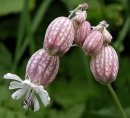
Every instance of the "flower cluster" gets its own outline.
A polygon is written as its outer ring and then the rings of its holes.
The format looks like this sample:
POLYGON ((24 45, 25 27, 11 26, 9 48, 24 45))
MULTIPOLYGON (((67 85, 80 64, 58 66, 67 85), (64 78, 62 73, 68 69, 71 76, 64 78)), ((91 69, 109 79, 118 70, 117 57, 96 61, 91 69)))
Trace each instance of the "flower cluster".
MULTIPOLYGON (((105 20, 101 21, 97 26, 91 26, 91 24, 87 21, 85 20, 87 16, 87 13, 83 10, 77 10, 75 14, 77 15, 72 18, 75 34, 74 32, 74 43, 80 47, 81 47, 85 54, 86 55, 90 55, 91 57, 90 68, 92 73, 97 81, 102 84, 108 84, 114 81, 116 78, 118 71, 119 66, 118 57, 116 52, 113 47, 109 45, 112 39, 112 37, 108 30, 106 29, 109 25, 105 20)), ((86 6, 88 7, 87 4, 86 6)))
POLYGON ((68 17, 62 16, 55 19, 51 22, 46 31, 43 44, 43 48, 35 52, 30 58, 27 64, 25 78, 25 80, 20 79, 17 75, 9 73, 5 74, 3 78, 6 79, 11 79, 16 80, 10 83, 9 89, 20 89, 18 90, 12 94, 12 98, 16 100, 20 99, 26 92, 26 96, 22 102, 23 108, 27 109, 27 115, 29 112, 29 108, 30 108, 34 111, 36 111, 40 109, 39 103, 35 95, 36 94, 38 94, 42 101, 45 106, 50 103, 50 98, 47 91, 43 89, 50 84, 55 78, 58 72, 59 66, 59 57, 63 56, 73 45, 73 43, 82 48, 86 55, 90 55, 92 58, 90 65, 91 70, 94 76, 97 81, 103 84, 107 84, 110 83, 116 79, 116 77, 118 70, 118 57, 114 49, 109 44, 111 41, 112 37, 111 35, 106 28, 108 27, 108 25, 106 21, 101 21, 97 26, 93 27, 91 25, 88 21, 86 21, 87 16, 86 9, 88 8, 88 4, 84 3, 80 4, 77 8, 70 12, 70 14, 68 17), (72 15, 75 14, 74 18, 72 15))
POLYGON ((91 32, 88 36, 83 44, 82 49, 84 50, 85 54, 90 54, 91 56, 90 68, 92 73, 97 81, 102 84, 108 84, 114 81, 116 78, 118 71, 119 66, 118 57, 116 52, 113 47, 109 45, 111 41, 112 37, 108 30, 106 28, 109 26, 106 21, 102 20, 97 26, 93 27, 91 32))

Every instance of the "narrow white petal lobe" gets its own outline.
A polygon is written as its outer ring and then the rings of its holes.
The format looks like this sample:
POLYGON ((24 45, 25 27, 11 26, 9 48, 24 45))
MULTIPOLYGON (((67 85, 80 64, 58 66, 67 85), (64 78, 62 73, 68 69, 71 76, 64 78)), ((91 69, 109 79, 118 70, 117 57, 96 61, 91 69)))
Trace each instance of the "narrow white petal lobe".
POLYGON ((20 99, 26 92, 28 90, 24 89, 20 89, 18 90, 12 94, 12 98, 16 100, 20 99))
POLYGON ((40 97, 42 101, 45 106, 48 104, 49 104, 50 100, 50 98, 47 91, 46 91, 42 89, 37 89, 36 92, 40 97))
POLYGON ((21 78, 14 74, 8 73, 6 74, 5 74, 3 78, 6 79, 11 79, 16 80, 20 82, 22 82, 21 78))
POLYGON ((40 106, 39 107, 39 103, 35 95, 33 95, 33 99, 34 107, 34 112, 39 110, 40 106))
POLYGON ((15 81, 14 81, 10 83, 9 89, 13 89, 22 88, 25 86, 23 84, 15 81))

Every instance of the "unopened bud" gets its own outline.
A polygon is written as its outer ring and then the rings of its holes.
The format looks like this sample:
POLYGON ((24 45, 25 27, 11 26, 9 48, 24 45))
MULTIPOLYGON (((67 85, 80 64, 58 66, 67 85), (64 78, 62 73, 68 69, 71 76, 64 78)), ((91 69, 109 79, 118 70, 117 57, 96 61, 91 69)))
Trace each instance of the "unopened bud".
POLYGON ((98 24, 105 27, 106 29, 109 25, 110 24, 106 24, 108 23, 104 20, 103 20, 98 24))
POLYGON ((112 47, 108 45, 104 45, 102 49, 98 55, 92 56, 91 62, 90 65, 91 71, 94 76, 96 80, 97 81, 102 84, 108 84, 114 81, 116 78, 118 71, 119 66, 118 63, 118 57, 116 52, 113 47, 112 47))
POLYGON ((87 14, 85 10, 84 11, 80 10, 77 10, 75 14, 75 17, 71 18, 75 21, 75 24, 79 24, 85 21, 87 17, 87 14))
POLYGON ((82 47, 83 44, 88 35, 90 34, 91 30, 91 26, 89 22, 87 21, 83 21, 85 22, 81 23, 77 29, 76 33, 75 34, 75 39, 74 40, 75 44, 79 45, 78 46, 82 47))
POLYGON ((85 53, 86 54, 90 55, 94 55, 98 54, 101 50, 103 45, 103 36, 101 32, 99 31, 94 31, 92 32, 91 32, 85 40, 83 44, 82 48, 85 53))
POLYGON ((101 31, 101 32, 105 29, 103 28, 107 28, 109 25, 110 24, 106 24, 108 23, 104 20, 102 21, 96 26, 92 26, 93 30, 92 28, 92 31, 101 31))
POLYGON ((80 5, 85 11, 88 7, 88 4, 86 3, 80 4, 80 5))
POLYGON ((29 79, 32 83, 36 83, 35 84, 44 86, 44 87, 48 85, 54 80, 59 68, 59 57, 52 56, 48 55, 48 53, 43 49, 41 49, 39 50, 32 55, 28 62, 26 69, 26 79, 29 79))
POLYGON ((74 40, 74 30, 73 25, 71 20, 66 17, 59 17, 57 18, 51 22, 51 23, 48 27, 45 35, 43 47, 47 52, 49 55, 56 56, 63 56, 70 48, 71 47, 74 40))
POLYGON ((104 26, 104 30, 102 31, 103 37, 103 41, 105 45, 110 43, 112 39, 112 36, 106 28, 104 26))

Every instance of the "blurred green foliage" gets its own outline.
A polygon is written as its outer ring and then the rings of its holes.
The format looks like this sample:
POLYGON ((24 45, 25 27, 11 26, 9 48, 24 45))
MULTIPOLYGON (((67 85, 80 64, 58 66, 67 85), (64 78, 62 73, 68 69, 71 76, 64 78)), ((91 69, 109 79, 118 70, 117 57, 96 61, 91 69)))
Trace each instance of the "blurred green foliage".
MULTIPOLYGON (((11 13, 16 13, 21 12, 23 8, 24 0, 10 0, 12 1, 8 0, 0 0, 0 16, 7 15, 11 13)), ((29 9, 33 9, 35 4, 35 1, 34 0, 30 0, 28 7, 29 9)))
MULTIPOLYGON (((17 101, 13 100, 10 96, 14 91, 9 91, 8 88, 9 82, 3 79, 3 75, 8 72, 15 73, 24 79, 26 66, 27 62, 30 57, 34 52, 42 47, 45 33, 46 29, 51 21, 57 17, 62 16, 68 16, 70 11, 82 3, 87 2, 89 6, 87 10, 87 19, 91 24, 93 26, 98 24, 102 20, 106 20, 109 25, 108 30, 112 33, 113 39, 110 45, 114 46, 119 56, 120 66, 118 75, 116 81, 112 83, 112 85, 123 106, 128 117, 130 117, 130 76, 129 72, 130 66, 130 47, 130 13, 129 0, 42 0, 0 0, 0 79, 0 118, 25 118, 25 110, 22 108, 21 103, 23 98, 17 101)), ((96 118, 122 118, 109 92, 105 86, 101 85, 95 81, 90 71, 89 65, 90 57, 84 55, 83 51, 78 47, 72 47, 64 56, 60 58, 60 65, 59 72, 54 81, 46 88, 51 98, 51 103, 46 107, 44 107, 40 100, 40 110, 35 113, 31 111, 31 113, 26 117, 33 118, 96 118)))

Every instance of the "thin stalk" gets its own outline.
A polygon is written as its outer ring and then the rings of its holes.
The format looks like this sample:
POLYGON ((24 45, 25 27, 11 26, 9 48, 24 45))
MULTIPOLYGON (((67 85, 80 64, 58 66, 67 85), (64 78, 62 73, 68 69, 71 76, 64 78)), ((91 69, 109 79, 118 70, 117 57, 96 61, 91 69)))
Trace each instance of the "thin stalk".
MULTIPOLYGON (((17 38, 16 46, 14 58, 14 63, 11 69, 11 71, 13 74, 16 70, 18 62, 18 55, 20 55, 19 51, 22 41, 22 40, 24 36, 24 31, 25 27, 24 23, 25 25, 25 20, 26 10, 28 6, 28 0, 24 0, 24 3, 22 12, 20 18, 19 26, 17 38)), ((6 108, 3 112, 3 118, 6 118, 7 116, 7 112, 6 108)), ((3 88, 2 92, 1 93, 2 96, 6 91, 6 88, 3 88)), ((4 95, 0 100, 0 106, 2 102, 5 97, 4 95)), ((4 85, 6 86, 8 84, 7 80, 4 85)), ((10 100, 10 98, 8 102, 9 104, 10 100)))
POLYGON ((123 40, 124 40, 126 36, 129 31, 130 27, 130 16, 128 16, 125 21, 123 26, 121 30, 119 31, 116 42, 113 44, 118 53, 119 53, 123 50, 118 49, 122 46, 123 46, 123 40))
POLYGON ((80 7, 81 9, 81 5, 78 6, 78 7, 74 9, 68 17, 69 19, 80 7))
POLYGON ((119 109, 121 114, 122 114, 122 118, 127 118, 127 117, 121 104, 114 90, 110 84, 107 84, 107 88, 108 88, 116 104, 119 109))
POLYGON ((26 23, 27 35, 29 42, 29 49, 31 56, 35 51, 35 45, 33 33, 31 31, 31 19, 29 11, 27 11, 26 14, 26 23))
POLYGON ((88 5, 86 3, 82 3, 84 4, 81 4, 76 8, 72 11, 71 10, 71 14, 68 16, 69 20, 71 16, 79 9, 87 9, 88 5))
POLYGON ((43 1, 39 7, 36 13, 32 22, 32 26, 31 30, 34 34, 35 33, 42 20, 45 15, 45 14, 48 9, 50 5, 53 0, 43 0, 43 1))
MULTIPOLYGON (((40 6, 36 13, 35 17, 34 15, 34 21, 33 19, 31 26, 32 24, 31 31, 33 33, 33 35, 36 31, 42 20, 42 19, 44 16, 47 10, 48 7, 49 9, 49 6, 52 1, 53 0, 45 0, 45 1, 43 0, 43 1, 40 6)), ((24 32, 23 34, 21 33, 23 35, 19 35, 17 36, 20 37, 20 41, 21 42, 19 42, 15 45, 19 44, 18 45, 16 49, 17 51, 16 50, 14 61, 11 72, 15 72, 15 70, 16 70, 21 57, 22 57, 23 54, 29 43, 28 37, 26 37, 22 45, 21 44, 22 41, 21 41, 23 38, 24 32)), ((25 5, 23 11, 24 12, 25 12, 25 7, 26 7, 28 6, 26 2, 29 0, 24 0, 26 4, 23 5, 25 5)), ((22 24, 25 24, 25 21, 23 23, 23 20, 21 20, 21 17, 20 19, 22 22, 20 22, 20 26, 19 27, 24 25, 22 24)), ((23 19, 25 20, 25 16, 26 14, 24 13, 24 18, 22 18, 23 19)), ((18 29, 21 30, 21 28, 18 29)), ((24 30, 23 28, 22 32, 24 30)), ((21 32, 20 30, 19 32, 21 32)), ((19 38, 16 39, 18 39, 19 40, 19 38)), ((22 14, 21 15, 22 17, 22 14)))
POLYGON ((23 9, 21 14, 20 19, 18 30, 17 41, 16 39, 17 43, 16 41, 16 46, 14 58, 14 63, 11 69, 11 72, 15 72, 16 71, 16 67, 18 67, 14 65, 17 65, 18 60, 19 50, 22 42, 23 36, 24 38, 25 24, 24 26, 25 22, 26 10, 28 6, 28 0, 24 0, 24 2, 23 9))

